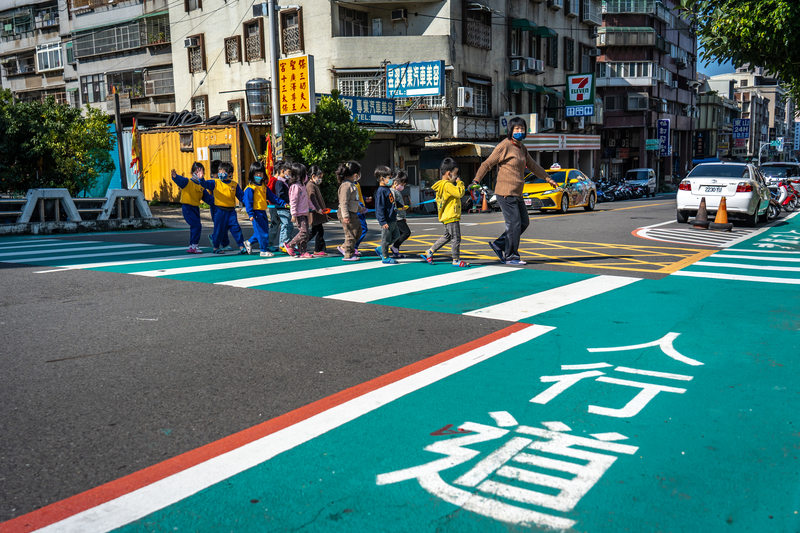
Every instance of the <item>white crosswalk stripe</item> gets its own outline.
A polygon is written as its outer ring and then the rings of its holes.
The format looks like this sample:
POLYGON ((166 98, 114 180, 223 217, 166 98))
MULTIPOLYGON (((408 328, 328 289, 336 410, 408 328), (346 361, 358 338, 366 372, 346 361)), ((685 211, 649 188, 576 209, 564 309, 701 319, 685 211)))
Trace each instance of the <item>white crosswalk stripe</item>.
MULTIPOLYGON (((377 268, 384 268, 387 266, 378 261, 373 261, 369 262, 362 262, 332 267, 328 267, 309 270, 302 270, 285 273, 260 276, 221 282, 216 284, 244 288, 253 287, 290 281, 295 281, 326 276, 356 272, 361 272, 377 268)), ((296 259, 288 258, 292 260, 297 261, 296 259)))
POLYGON ((678 276, 702 278, 726 280, 758 282, 764 283, 787 284, 797 285, 800 284, 800 279, 772 277, 751 276, 743 275, 737 275, 718 273, 690 271, 679 271, 672 274, 678 276))
POLYGON ((153 270, 133 273, 135 275, 149 277, 154 277, 167 276, 232 269, 236 268, 249 267, 272 264, 277 264, 294 261, 298 259, 286 256, 288 257, 277 257, 250 261, 228 262, 222 262, 211 264, 153 270))
POLYGON ((632 278, 602 275, 548 290, 491 306, 464 313, 465 315, 477 317, 511 321, 518 321, 534 316, 625 286, 640 280, 639 278, 632 278))
POLYGON ((126 248, 151 248, 155 245, 143 244, 114 244, 112 245, 93 246, 69 248, 62 250, 46 250, 26 251, 6 253, 0 253, 0 259, 7 258, 24 256, 37 255, 51 254, 55 252, 68 251, 68 252, 104 250, 126 248))
POLYGON ((0 262, 23 263, 39 263, 45 261, 54 261, 78 259, 93 257, 108 257, 122 255, 149 253, 173 252, 179 250, 185 250, 185 247, 170 247, 168 248, 159 248, 128 250, 95 254, 60 255, 47 256, 34 258, 17 259, 1 261, 0 262))

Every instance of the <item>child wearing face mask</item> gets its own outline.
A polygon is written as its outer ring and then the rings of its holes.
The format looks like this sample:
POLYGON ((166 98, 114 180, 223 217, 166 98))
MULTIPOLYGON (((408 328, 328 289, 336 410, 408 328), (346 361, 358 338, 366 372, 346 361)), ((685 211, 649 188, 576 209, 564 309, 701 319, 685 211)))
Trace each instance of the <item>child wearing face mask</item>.
POLYGON ((395 201, 394 203, 397 210, 397 219, 396 224, 400 234, 399 238, 395 241, 391 248, 392 254, 395 259, 406 257, 399 250, 400 246, 410 237, 411 232, 406 221, 406 213, 408 206, 405 206, 403 198, 401 194, 407 182, 407 175, 404 171, 400 170, 393 175, 393 183, 391 188, 395 201))
POLYGON ((315 246, 314 257, 326 257, 326 244, 324 238, 324 223, 326 223, 328 218, 325 212, 325 205, 320 188, 323 180, 324 173, 318 166, 312 165, 309 170, 310 174, 310 178, 306 185, 307 194, 313 210, 309 214, 310 218, 311 230, 309 241, 316 237, 315 246))
POLYGON ((244 191, 243 198, 245 209, 253 225, 254 234, 252 238, 243 242, 248 254, 252 253, 252 243, 258 241, 261 252, 260 257, 273 257, 274 255, 269 249, 269 221, 267 215, 267 210, 268 201, 277 206, 283 206, 284 202, 273 194, 266 184, 266 171, 263 163, 258 161, 251 164, 248 179, 249 183, 244 191))
POLYGON ((360 178, 361 166, 357 161, 350 161, 339 165, 336 171, 337 180, 339 184, 338 193, 338 206, 337 215, 343 227, 345 237, 343 245, 338 249, 343 255, 343 261, 358 261, 360 257, 355 254, 355 244, 361 229, 360 223, 357 215, 360 209, 358 190, 355 183, 360 178))
POLYGON ((375 194, 376 217, 382 229, 381 245, 375 249, 376 253, 381 257, 384 264, 396 264, 397 260, 390 256, 390 246, 399 238, 400 234, 396 224, 397 216, 397 210, 395 204, 395 197, 391 189, 393 184, 392 171, 386 166, 378 166, 374 172, 375 178, 379 186, 375 194))
POLYGON ((229 230, 239 246, 239 254, 248 254, 247 250, 244 245, 241 229, 238 222, 235 207, 237 199, 242 201, 244 193, 237 183, 232 178, 234 167, 230 162, 222 162, 219 166, 217 179, 207 180, 200 179, 201 186, 212 192, 216 209, 214 221, 214 233, 212 237, 213 253, 220 254, 224 253, 221 247, 223 237, 229 230))
POLYGON ((194 162, 191 168, 191 178, 186 178, 177 174, 174 168, 171 172, 171 178, 176 185, 181 189, 180 200, 183 216, 190 228, 190 243, 187 253, 198 254, 204 253, 198 247, 202 230, 202 226, 200 216, 199 205, 203 197, 204 190, 199 181, 204 177, 204 166, 198 162, 194 162))
MULTIPOLYGON (((216 214, 217 210, 214 201, 213 195, 206 190, 204 190, 203 201, 209 205, 212 222, 216 219, 216 214)), ((223 161, 218 160, 212 160, 210 164, 210 174, 212 179, 216 179, 217 177, 219 166, 223 161)), ((227 233, 224 233, 220 248, 225 251, 229 251, 232 250, 227 233)), ((208 237, 208 238, 213 250, 213 231, 208 237)))
POLYGON ((307 252, 307 245, 309 238, 309 231, 308 216, 312 207, 308 197, 305 182, 307 178, 307 171, 305 165, 296 162, 291 165, 291 173, 288 182, 289 186, 290 208, 293 223, 297 225, 299 231, 292 241, 285 243, 284 246, 288 254, 293 257, 310 258, 314 257, 311 253, 307 252))
POLYGON ((274 193, 285 202, 284 207, 277 207, 276 211, 280 225, 278 242, 280 247, 284 247, 285 243, 291 242, 294 229, 290 207, 289 186, 288 181, 291 175, 292 164, 285 162, 280 168, 280 173, 276 176, 276 180, 274 184, 274 193))

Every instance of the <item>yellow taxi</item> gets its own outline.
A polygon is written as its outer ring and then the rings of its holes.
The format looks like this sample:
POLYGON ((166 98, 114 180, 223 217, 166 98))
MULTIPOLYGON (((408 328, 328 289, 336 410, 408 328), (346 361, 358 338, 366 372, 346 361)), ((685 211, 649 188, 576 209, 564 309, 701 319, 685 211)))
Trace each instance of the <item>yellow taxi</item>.
POLYGON ((563 169, 557 163, 546 171, 558 185, 556 189, 547 182, 531 173, 526 176, 523 191, 523 199, 528 210, 536 210, 543 211, 554 210, 561 213, 565 213, 572 207, 582 207, 587 211, 594 210, 596 202, 596 185, 578 169, 563 169))

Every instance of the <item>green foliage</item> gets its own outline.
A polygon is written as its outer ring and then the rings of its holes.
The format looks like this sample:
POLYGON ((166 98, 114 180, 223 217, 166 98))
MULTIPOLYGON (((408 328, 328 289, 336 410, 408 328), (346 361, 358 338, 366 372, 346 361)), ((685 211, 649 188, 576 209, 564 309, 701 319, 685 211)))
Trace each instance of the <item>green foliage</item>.
POLYGON ((289 117, 284 135, 284 147, 286 155, 309 166, 317 165, 324 171, 324 179, 321 188, 324 197, 328 200, 335 199, 338 186, 334 172, 339 163, 351 160, 358 160, 364 157, 372 136, 372 132, 359 127, 356 121, 351 120, 351 114, 338 97, 338 91, 334 91, 331 97, 323 95, 315 113, 289 117))
POLYGON ((796 0, 680 0, 680 8, 693 14, 698 24, 698 38, 704 49, 701 58, 705 61, 731 61, 735 68, 747 64, 763 67, 784 81, 792 97, 796 100, 800 97, 800 49, 796 41, 800 31, 800 2, 796 0))
POLYGON ((67 188, 72 196, 92 187, 101 173, 113 171, 114 165, 110 152, 115 146, 114 138, 108 130, 107 116, 100 110, 87 107, 85 116, 77 109, 56 102, 51 96, 43 102, 13 103, 11 93, 6 90, 0 92, 0 190, 24 194, 29 188, 67 188))

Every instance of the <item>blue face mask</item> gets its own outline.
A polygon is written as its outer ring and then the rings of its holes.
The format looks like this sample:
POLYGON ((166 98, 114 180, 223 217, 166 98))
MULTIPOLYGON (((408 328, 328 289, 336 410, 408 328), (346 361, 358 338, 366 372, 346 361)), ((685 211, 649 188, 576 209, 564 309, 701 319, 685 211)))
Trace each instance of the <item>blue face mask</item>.
POLYGON ((263 177, 261 176, 255 176, 254 178, 254 182, 258 185, 260 185, 263 180, 263 177))
POLYGON ((391 187, 392 186, 394 182, 393 179, 389 179, 388 181, 387 179, 386 185, 387 187, 391 187))
POLYGON ((219 172, 218 174, 218 178, 223 181, 227 179, 228 178, 228 174, 224 172, 219 172))
POLYGON ((512 133, 514 134, 512 136, 514 140, 519 141, 524 140, 526 137, 527 136, 525 132, 520 132, 516 133, 512 133))

